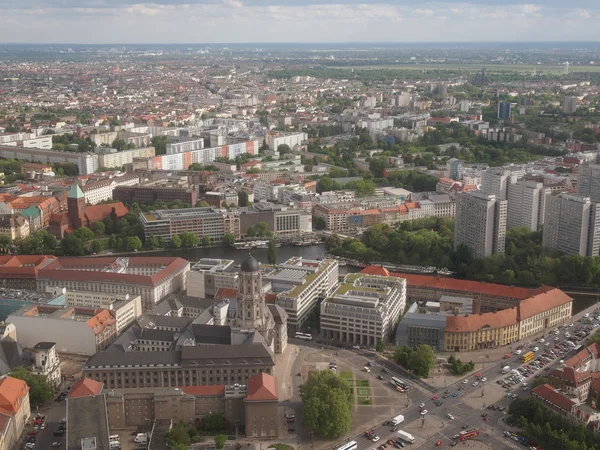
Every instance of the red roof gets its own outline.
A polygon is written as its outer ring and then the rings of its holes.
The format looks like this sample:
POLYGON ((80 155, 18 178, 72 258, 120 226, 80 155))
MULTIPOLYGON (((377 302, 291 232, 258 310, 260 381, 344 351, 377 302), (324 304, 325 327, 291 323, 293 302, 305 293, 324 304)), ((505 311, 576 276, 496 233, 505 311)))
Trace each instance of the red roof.
POLYGON ((505 327, 517 324, 517 307, 488 313, 463 316, 447 316, 446 320, 445 331, 448 332, 471 332, 479 330, 486 327, 496 329, 505 327))
POLYGON ((195 396, 219 396, 224 395, 225 389, 225 385, 206 385, 202 386, 183 386, 178 388, 187 394, 195 396))
POLYGON ((235 298, 237 297, 238 290, 234 288, 219 288, 215 296, 215 300, 219 300, 235 298))
POLYGON ((532 317, 543 312, 571 302, 574 300, 559 289, 547 287, 547 291, 538 293, 531 297, 524 299, 519 305, 519 318, 522 320, 532 317))
POLYGON ((279 401, 277 381, 274 376, 262 372, 253 376, 248 379, 247 393, 246 401, 279 401))
POLYGON ((0 379, 0 409, 9 414, 17 414, 21 407, 23 400, 29 391, 29 388, 25 381, 8 376, 0 379))
POLYGON ((125 216, 129 211, 127 207, 121 202, 115 202, 117 203, 105 204, 86 207, 85 211, 85 215, 90 223, 95 223, 103 220, 107 217, 111 215, 114 207, 115 213, 117 218, 121 218, 125 216))
POLYGON ((551 404, 556 406, 565 411, 571 412, 575 404, 574 402, 563 395, 555 389, 549 384, 544 384, 535 388, 532 392, 541 398, 547 401, 551 404))
POLYGON ((92 396, 99 395, 102 391, 103 385, 104 384, 89 378, 84 378, 74 383, 71 388, 67 397, 70 398, 74 398, 92 396))

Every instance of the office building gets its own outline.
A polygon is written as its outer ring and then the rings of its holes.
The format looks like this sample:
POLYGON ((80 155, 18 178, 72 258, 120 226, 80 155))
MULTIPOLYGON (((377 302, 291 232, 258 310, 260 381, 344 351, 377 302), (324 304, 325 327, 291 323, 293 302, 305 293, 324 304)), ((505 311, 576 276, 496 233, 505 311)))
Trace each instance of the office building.
POLYGON ((462 165, 462 161, 456 158, 451 158, 446 162, 446 166, 449 171, 449 178, 453 180, 458 181, 462 179, 462 172, 463 168, 462 165))
POLYGON ((231 289, 237 289, 238 283, 238 273, 234 271, 234 261, 230 260, 203 258, 191 266, 186 278, 186 295, 190 297, 205 298, 213 298, 220 288, 231 289))
POLYGON ((498 199, 493 195, 488 195, 478 192, 462 193, 457 195, 454 246, 455 250, 461 244, 469 248, 474 258, 482 258, 496 254, 504 253, 505 245, 507 213, 507 201, 498 199))
POLYGON ((565 96, 563 100, 563 113, 568 114, 572 114, 576 112, 578 104, 578 98, 575 96, 565 96))
POLYGON ((32 348, 39 343, 49 340, 55 343, 58 351, 62 353, 68 353, 89 356, 107 347, 117 336, 116 319, 106 310, 98 310, 91 308, 84 308, 64 307, 49 305, 39 305, 34 307, 28 306, 24 307, 9 316, 6 321, 13 324, 17 329, 19 343, 27 348, 32 348))
POLYGON ((406 305, 406 281, 402 278, 360 274, 349 274, 330 296, 323 301, 320 306, 320 325, 321 337, 328 340, 351 343, 355 345, 374 347, 380 341, 387 342, 390 334, 398 323, 406 305))
POLYGON ((240 238, 240 220, 239 216, 220 209, 210 207, 164 210, 159 210, 139 213, 145 237, 153 236, 164 239, 165 243, 170 243, 173 236, 180 235, 184 232, 189 232, 201 239, 206 236, 214 242, 221 242, 225 234, 232 234, 236 240, 240 238))
MULTIPOLYGON (((577 195, 583 197, 589 197, 592 203, 600 203, 600 165, 595 163, 586 163, 579 166, 577 180, 577 195)), ((595 156, 594 161, 597 160, 595 156)))
POLYGON ((511 172, 502 168, 489 168, 482 173, 481 182, 481 191, 483 194, 495 196, 497 200, 506 200, 507 196, 507 188, 511 181, 511 172))
POLYGON ((543 247, 569 254, 578 254, 582 256, 598 256, 600 251, 600 209, 597 203, 592 203, 589 197, 582 197, 563 194, 557 195, 547 195, 546 200, 543 235, 543 247))
POLYGON ((288 134, 276 132, 271 132, 266 139, 267 144, 272 151, 277 151, 279 145, 287 144, 292 150, 296 150, 308 139, 308 135, 305 133, 292 133, 288 134))
POLYGON ((508 210, 507 213, 507 228, 511 229, 519 227, 526 227, 532 231, 538 230, 544 222, 544 211, 546 196, 550 192, 541 183, 533 181, 520 180, 513 184, 509 184, 507 191, 508 210))
POLYGON ((115 151, 102 153, 98 154, 98 165, 102 168, 114 168, 120 170, 126 164, 131 164, 135 158, 153 158, 155 155, 155 147, 145 147, 129 150, 115 151))
POLYGON ((271 282, 273 292, 277 294, 276 304, 282 307, 287 314, 287 322, 291 330, 299 331, 313 309, 317 304, 318 299, 328 297, 338 283, 339 266, 337 260, 324 260, 320 261, 306 260, 300 257, 295 257, 278 266, 274 272, 266 275, 265 280, 271 282))
POLYGON ((94 205, 106 200, 113 199, 113 190, 118 187, 123 186, 133 186, 139 184, 139 176, 135 174, 125 174, 120 176, 116 176, 96 181, 87 182, 82 188, 85 198, 87 204, 94 205))
POLYGON ((497 118, 501 120, 506 120, 510 119, 511 115, 511 103, 509 102, 500 102, 498 103, 497 112, 497 118))
POLYGON ((124 202, 128 204, 135 202, 142 204, 151 204, 157 201, 162 201, 168 203, 178 200, 192 207, 196 205, 198 201, 198 190, 196 186, 186 186, 176 185, 162 181, 158 181, 136 186, 125 186, 115 187, 112 193, 112 200, 124 202))

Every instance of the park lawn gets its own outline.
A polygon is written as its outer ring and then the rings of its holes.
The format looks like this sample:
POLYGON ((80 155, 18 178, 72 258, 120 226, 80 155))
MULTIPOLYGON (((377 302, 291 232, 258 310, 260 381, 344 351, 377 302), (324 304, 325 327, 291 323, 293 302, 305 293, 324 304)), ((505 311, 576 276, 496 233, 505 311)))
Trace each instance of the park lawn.
POLYGON ((356 386, 361 387, 369 387, 369 381, 367 380, 356 380, 356 386))
POLYGON ((371 405, 372 403, 371 398, 369 397, 359 396, 357 397, 358 405, 371 405))
POLYGON ((348 371, 343 371, 339 374, 341 378, 348 380, 353 380, 353 376, 352 372, 348 371))

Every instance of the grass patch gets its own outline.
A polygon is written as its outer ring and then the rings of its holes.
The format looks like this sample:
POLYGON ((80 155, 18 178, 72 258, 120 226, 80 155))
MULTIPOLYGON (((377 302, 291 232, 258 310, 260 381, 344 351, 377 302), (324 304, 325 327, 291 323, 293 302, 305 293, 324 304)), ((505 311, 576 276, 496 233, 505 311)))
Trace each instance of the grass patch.
POLYGON ((277 450, 294 450, 294 447, 290 445, 281 443, 277 443, 275 444, 269 445, 269 449, 273 448, 277 450))
POLYGON ((369 387, 369 381, 367 380, 356 380, 356 386, 363 387, 369 387))
POLYGON ((358 405, 371 405, 372 403, 371 398, 369 397, 362 396, 358 396, 357 401, 358 401, 358 405))
POLYGON ((343 371, 339 373, 340 377, 347 380, 351 380, 353 379, 353 375, 352 372, 347 371, 343 371))
POLYGON ((357 391, 358 396, 370 396, 370 390, 369 388, 359 387, 358 386, 357 391))

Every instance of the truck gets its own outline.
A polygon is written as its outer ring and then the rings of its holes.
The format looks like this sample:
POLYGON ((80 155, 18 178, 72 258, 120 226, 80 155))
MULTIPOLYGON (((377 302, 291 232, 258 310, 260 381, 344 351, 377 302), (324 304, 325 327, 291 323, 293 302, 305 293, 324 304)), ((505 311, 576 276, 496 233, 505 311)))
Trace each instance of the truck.
POLYGON ((404 431, 401 430, 397 432, 397 439, 410 443, 414 443, 415 439, 412 435, 404 431))
POLYGON ((145 433, 138 433, 134 439, 134 442, 137 443, 147 443, 147 434, 145 433))
POLYGON ((508 373, 511 369, 510 370, 510 366, 504 366, 501 371, 504 374, 508 373))
POLYGON ((391 424, 394 426, 396 426, 403 422, 404 422, 404 416, 402 415, 398 415, 391 420, 391 424))

